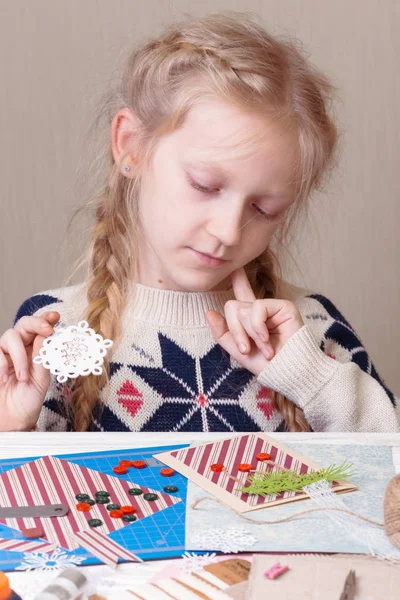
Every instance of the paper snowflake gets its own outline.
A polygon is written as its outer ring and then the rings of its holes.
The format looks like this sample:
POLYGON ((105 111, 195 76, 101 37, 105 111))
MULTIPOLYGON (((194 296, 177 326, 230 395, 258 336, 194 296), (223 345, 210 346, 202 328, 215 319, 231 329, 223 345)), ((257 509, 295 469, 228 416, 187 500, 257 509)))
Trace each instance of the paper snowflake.
POLYGON ((113 345, 112 341, 103 337, 90 328, 87 321, 81 321, 76 325, 72 325, 66 328, 60 328, 55 333, 44 340, 38 356, 33 357, 34 364, 41 364, 54 375, 59 383, 64 383, 67 379, 91 374, 101 375, 103 371, 102 367, 107 350, 113 345))
POLYGON ((243 551, 252 546, 258 541, 251 533, 243 528, 237 527, 230 527, 226 529, 218 528, 211 528, 192 536, 192 543, 197 547, 206 548, 220 551, 226 553, 237 553, 243 551))
POLYGON ((213 562, 215 563, 216 553, 208 553, 200 555, 194 553, 186 552, 182 556, 183 562, 180 568, 188 574, 202 571, 204 566, 213 562))
POLYGON ((30 571, 34 570, 51 571, 63 570, 68 567, 79 565, 84 561, 86 557, 80 557, 73 554, 68 554, 62 549, 58 548, 51 554, 47 554, 39 552, 25 552, 23 561, 20 566, 16 567, 16 570, 30 571))

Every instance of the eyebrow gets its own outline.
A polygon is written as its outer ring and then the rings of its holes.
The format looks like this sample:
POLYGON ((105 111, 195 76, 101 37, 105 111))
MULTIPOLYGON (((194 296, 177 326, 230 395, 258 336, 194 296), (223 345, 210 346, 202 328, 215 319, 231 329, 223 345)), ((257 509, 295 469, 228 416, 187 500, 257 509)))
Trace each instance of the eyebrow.
POLYGON ((191 167, 202 166, 214 168, 217 171, 226 176, 229 176, 228 172, 215 162, 211 160, 191 160, 187 162, 186 161, 185 165, 191 167))

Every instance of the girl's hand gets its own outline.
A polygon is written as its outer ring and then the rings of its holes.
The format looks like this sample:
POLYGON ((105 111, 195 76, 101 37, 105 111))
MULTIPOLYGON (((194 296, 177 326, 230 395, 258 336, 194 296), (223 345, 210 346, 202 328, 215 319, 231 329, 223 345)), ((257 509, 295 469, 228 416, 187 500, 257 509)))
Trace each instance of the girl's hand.
POLYGON ((57 312, 46 312, 39 317, 33 316, 25 316, 20 319, 14 328, 8 329, 0 338, 0 431, 28 430, 36 424, 50 383, 50 372, 41 365, 36 365, 32 359, 38 354, 44 339, 53 333, 53 327, 58 321, 61 315, 57 312))
POLYGON ((272 299, 256 299, 244 269, 242 266, 231 274, 236 300, 229 300, 225 305, 225 319, 220 313, 211 310, 207 312, 206 316, 214 338, 230 355, 249 371, 258 376, 268 363, 281 349, 284 345, 304 324, 301 316, 295 304, 288 300, 272 299))

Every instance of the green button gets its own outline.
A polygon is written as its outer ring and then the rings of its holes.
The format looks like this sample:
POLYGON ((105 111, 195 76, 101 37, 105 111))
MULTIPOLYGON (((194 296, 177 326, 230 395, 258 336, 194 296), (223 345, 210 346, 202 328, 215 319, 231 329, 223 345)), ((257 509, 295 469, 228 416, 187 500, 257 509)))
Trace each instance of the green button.
POLYGON ((110 511, 113 510, 119 510, 121 508, 119 504, 108 504, 106 507, 106 509, 110 511))
POLYGON ((99 519, 90 519, 88 522, 89 526, 92 527, 98 527, 102 525, 104 523, 99 519))
POLYGON ((110 495, 109 492, 100 490, 101 491, 96 491, 95 496, 103 497, 107 496, 108 497, 110 495))
POLYGON ((137 495, 141 495, 143 493, 141 489, 139 488, 130 488, 128 491, 129 494, 132 495, 136 496, 137 495))
POLYGON ((90 498, 85 501, 85 502, 90 505, 92 506, 96 504, 96 502, 92 499, 90 498))
POLYGON ((127 522, 132 522, 136 520, 137 518, 136 516, 132 514, 127 514, 129 515, 125 515, 122 517, 122 521, 127 522))
POLYGON ((178 487, 177 487, 173 485, 168 485, 163 488, 165 492, 170 493, 174 493, 178 491, 178 487))
POLYGON ((110 500, 109 497, 106 497, 100 496, 96 498, 96 503, 103 504, 108 504, 110 500))
POLYGON ((157 494, 151 493, 147 493, 143 496, 146 500, 150 501, 154 501, 158 499, 158 498, 157 494))
POLYGON ((80 501, 86 501, 90 499, 90 496, 88 494, 80 493, 76 495, 75 498, 80 501))

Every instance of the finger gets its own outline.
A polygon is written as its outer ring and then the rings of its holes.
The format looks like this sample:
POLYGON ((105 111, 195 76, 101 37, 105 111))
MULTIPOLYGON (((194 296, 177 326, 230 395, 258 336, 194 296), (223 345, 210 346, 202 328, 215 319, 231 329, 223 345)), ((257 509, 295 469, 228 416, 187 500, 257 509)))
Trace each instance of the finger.
POLYGON ((224 309, 226 322, 229 329, 235 342, 241 353, 245 354, 250 351, 251 347, 250 339, 249 338, 244 327, 240 321, 238 315, 238 302, 234 300, 226 302, 224 309))
POLYGON ((236 342, 233 337, 232 332, 228 326, 226 319, 219 313, 213 310, 209 310, 206 314, 206 317, 209 323, 215 340, 234 358, 239 362, 244 361, 239 350, 236 342))
POLYGON ((4 352, 0 349, 0 385, 7 382, 9 375, 9 362, 7 359, 7 357, 4 352))
MULTIPOLYGON (((31 368, 32 372, 32 379, 36 380, 38 384, 43 390, 47 390, 49 386, 50 382, 50 371, 41 364, 37 364, 32 362, 31 368)), ((43 341, 47 338, 37 335, 33 343, 32 352, 32 356, 38 356, 41 349, 43 345, 43 341)))
POLYGON ((211 329, 213 337, 226 352, 240 364, 257 376, 265 367, 266 363, 265 357, 255 349, 248 354, 242 355, 238 348, 225 319, 221 314, 216 311, 210 310, 206 313, 206 317, 211 329))
POLYGON ((34 339, 37 335, 42 335, 45 337, 52 335, 54 331, 53 325, 59 320, 59 313, 55 312, 49 312, 39 316, 24 316, 19 320, 14 329, 18 331, 20 334, 24 344, 27 345, 31 344, 34 339))
POLYGON ((252 304, 251 319, 252 326, 261 341, 268 342, 269 338, 269 333, 268 328, 266 324, 268 317, 268 311, 267 306, 265 301, 258 299, 252 304))
POLYGON ((14 329, 10 329, 5 332, 0 341, 0 348, 4 353, 8 354, 11 358, 17 378, 21 381, 29 381, 29 372, 28 359, 24 344, 21 337, 20 333, 14 329))
POLYGON ((253 302, 257 299, 252 289, 246 273, 244 268, 242 267, 232 272, 231 277, 233 288, 234 293, 237 300, 243 302, 253 302))
POLYGON ((269 361, 272 357, 273 351, 269 343, 262 341, 253 326, 251 318, 252 312, 253 312, 252 307, 244 307, 239 309, 237 314, 240 322, 248 334, 253 340, 259 349, 269 361))

